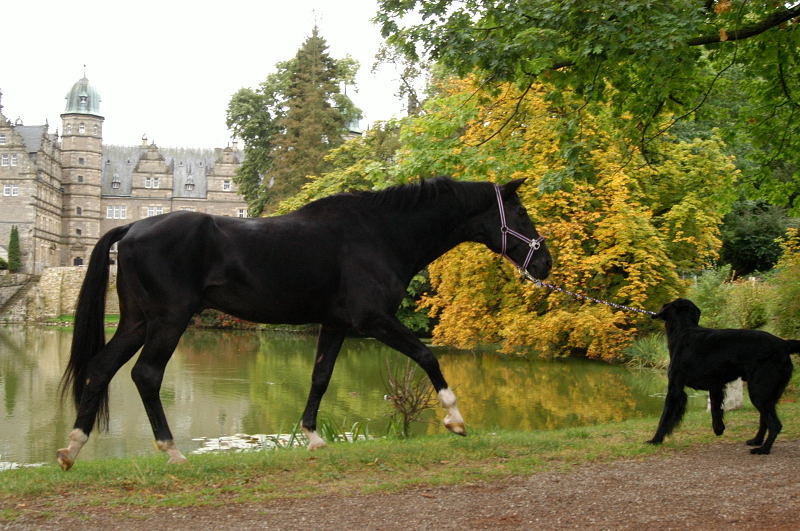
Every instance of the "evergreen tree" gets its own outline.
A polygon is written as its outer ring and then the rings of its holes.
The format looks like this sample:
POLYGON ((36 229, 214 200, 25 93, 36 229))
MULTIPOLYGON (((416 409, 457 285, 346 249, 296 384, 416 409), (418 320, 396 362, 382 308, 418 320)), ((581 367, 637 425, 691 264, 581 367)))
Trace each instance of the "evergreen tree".
POLYGON ((9 239, 8 256, 8 270, 12 273, 18 272, 22 269, 21 256, 21 252, 20 248, 18 230, 16 226, 12 226, 12 227, 9 239))
POLYGON ((341 84, 353 85, 358 63, 349 57, 339 60, 329 57, 325 40, 314 26, 311 36, 303 44, 294 58, 277 64, 277 69, 257 90, 242 89, 233 96, 228 108, 227 123, 237 137, 243 139, 245 146, 245 162, 239 170, 236 179, 251 208, 251 214, 256 215, 262 211, 272 212, 282 199, 297 192, 310 175, 319 175, 326 170, 325 156, 332 148, 341 144, 347 125, 361 117, 361 113, 347 96, 338 89, 341 84))

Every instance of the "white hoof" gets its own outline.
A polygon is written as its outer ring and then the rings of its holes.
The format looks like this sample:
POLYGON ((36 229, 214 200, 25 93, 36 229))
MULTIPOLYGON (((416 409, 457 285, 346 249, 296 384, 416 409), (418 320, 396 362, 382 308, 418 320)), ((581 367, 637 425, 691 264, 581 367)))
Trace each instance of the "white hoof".
POLYGON ((439 391, 438 396, 442 407, 447 410, 447 414, 444 419, 444 424, 448 430, 459 435, 464 436, 466 435, 465 425, 464 421, 456 404, 456 398, 454 393, 449 388, 445 388, 439 391))
POLYGON ((69 435, 69 444, 67 448, 62 448, 57 451, 57 460, 62 470, 67 471, 73 466, 78 454, 83 446, 88 440, 88 436, 80 429, 74 429, 69 435))
POLYGON ((179 464, 187 462, 186 458, 176 447, 174 441, 156 441, 157 448, 165 453, 169 456, 168 464, 179 464))
POLYGON ((316 431, 311 431, 302 426, 302 430, 308 440, 307 448, 312 451, 318 449, 323 448, 327 446, 326 442, 318 435, 316 431))

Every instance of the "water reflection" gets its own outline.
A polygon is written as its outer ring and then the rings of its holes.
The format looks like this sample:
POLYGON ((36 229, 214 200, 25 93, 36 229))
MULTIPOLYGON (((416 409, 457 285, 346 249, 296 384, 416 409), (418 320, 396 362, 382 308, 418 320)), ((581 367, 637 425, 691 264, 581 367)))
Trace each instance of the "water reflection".
MULTIPOLYGON (((166 371, 161 396, 179 448, 188 453, 236 434, 271 434, 291 432, 303 410, 309 388, 313 361, 314 337, 287 334, 190 330, 185 334, 166 371)), ((657 415, 663 399, 657 396, 665 387, 665 379, 657 373, 631 370, 575 360, 547 362, 435 349, 445 375, 457 394, 469 428, 538 430, 626 419, 634 416, 657 415)), ((54 450, 64 445, 75 415, 71 403, 62 403, 57 395, 58 382, 66 364, 71 337, 70 331, 32 327, 1 327, 0 332, 0 390, 3 405, 0 420, 0 462, 33 463, 53 460, 54 450)), ((385 434, 391 407, 384 399, 386 360, 393 364, 404 363, 406 358, 370 339, 347 339, 320 411, 320 418, 345 426, 366 421, 373 436, 385 434)), ((111 383, 111 420, 108 434, 95 434, 80 454, 82 459, 152 453, 152 434, 141 402, 129 376, 131 361, 111 383)), ((437 410, 417 432, 444 432, 437 410)), ((695 407, 702 407, 704 398, 695 399, 695 407)))

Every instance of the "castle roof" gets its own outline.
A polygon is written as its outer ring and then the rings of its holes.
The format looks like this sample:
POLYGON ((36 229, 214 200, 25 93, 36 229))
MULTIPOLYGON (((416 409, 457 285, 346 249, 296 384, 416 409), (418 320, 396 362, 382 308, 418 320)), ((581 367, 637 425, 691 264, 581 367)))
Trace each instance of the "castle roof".
POLYGON ((83 77, 73 85, 66 97, 67 103, 64 114, 84 114, 93 115, 103 118, 99 113, 101 99, 98 92, 89 83, 87 78, 83 77))
POLYGON ((157 148, 153 145, 132 147, 132 146, 103 145, 102 194, 109 196, 131 196, 133 184, 133 175, 139 162, 149 150, 156 149, 170 170, 173 178, 173 198, 206 198, 208 187, 208 174, 212 172, 216 159, 214 150, 183 148, 157 148), (193 186, 187 188, 189 181, 193 186), (114 181, 118 183, 115 188, 114 181))
POLYGON ((22 138, 28 153, 35 153, 39 151, 45 134, 47 134, 48 125, 30 126, 18 125, 14 127, 14 131, 18 133, 22 138))

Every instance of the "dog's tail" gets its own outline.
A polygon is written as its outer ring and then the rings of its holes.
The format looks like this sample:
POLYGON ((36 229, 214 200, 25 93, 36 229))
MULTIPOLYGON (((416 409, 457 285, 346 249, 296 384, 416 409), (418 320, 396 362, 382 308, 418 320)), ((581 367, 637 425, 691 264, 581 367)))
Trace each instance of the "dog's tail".
POLYGON ((786 340, 786 342, 789 348, 788 349, 788 353, 800 353, 800 341, 796 340, 786 340))

